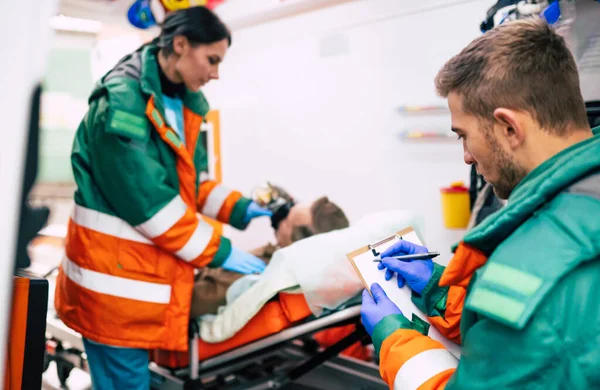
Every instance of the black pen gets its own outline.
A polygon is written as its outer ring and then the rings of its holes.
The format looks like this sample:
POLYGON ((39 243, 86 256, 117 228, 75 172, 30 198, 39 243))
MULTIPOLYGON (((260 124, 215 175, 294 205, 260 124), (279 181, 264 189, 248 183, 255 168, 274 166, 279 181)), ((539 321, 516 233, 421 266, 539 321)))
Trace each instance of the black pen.
MULTIPOLYGON (((393 258, 401 261, 420 260, 428 260, 436 257, 439 256, 439 252, 428 252, 426 253, 412 254, 408 255, 398 256, 386 256, 389 258, 393 258)), ((380 262, 383 260, 379 259, 374 259, 373 262, 380 262)))

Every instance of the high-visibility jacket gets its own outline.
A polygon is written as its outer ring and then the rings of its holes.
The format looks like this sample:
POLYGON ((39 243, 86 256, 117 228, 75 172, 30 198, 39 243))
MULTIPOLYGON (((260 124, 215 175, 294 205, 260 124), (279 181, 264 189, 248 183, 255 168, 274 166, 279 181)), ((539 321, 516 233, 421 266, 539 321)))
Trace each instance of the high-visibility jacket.
POLYGON ((183 98, 185 144, 166 121, 161 96, 156 46, 149 45, 125 58, 99 81, 89 100, 89 110, 77 131, 72 152, 72 166, 76 183, 75 208, 69 224, 66 246, 66 256, 61 265, 56 288, 55 305, 62 322, 92 341, 115 346, 150 349, 186 350, 188 323, 195 268, 216 267, 222 264, 231 251, 230 241, 218 234, 203 216, 243 229, 246 225, 244 218, 250 200, 213 181, 206 180, 207 154, 199 137, 201 125, 209 107, 202 93, 187 92, 183 98))
POLYGON ((455 255, 446 268, 435 264, 432 278, 421 295, 413 294, 413 301, 428 317, 429 321, 447 337, 463 346, 460 362, 440 343, 426 336, 429 327, 417 319, 410 321, 402 315, 389 315, 376 325, 372 337, 379 355, 381 375, 392 389, 585 389, 600 388, 600 307, 596 290, 600 282, 600 135, 596 136, 571 147, 542 164, 527 176, 511 194, 507 206, 489 217, 468 233, 455 250, 455 255))

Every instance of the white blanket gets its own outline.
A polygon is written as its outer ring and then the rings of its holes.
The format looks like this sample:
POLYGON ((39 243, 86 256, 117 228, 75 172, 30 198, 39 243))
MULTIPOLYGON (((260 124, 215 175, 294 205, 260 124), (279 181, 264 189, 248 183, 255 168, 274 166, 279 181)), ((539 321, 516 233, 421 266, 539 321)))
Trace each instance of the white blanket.
POLYGON ((220 308, 218 316, 204 316, 200 322, 200 336, 206 342, 215 343, 224 341, 232 337, 248 323, 270 299, 280 292, 304 293, 312 313, 319 317, 325 309, 335 309, 358 294, 364 287, 347 258, 346 254, 358 248, 381 239, 409 226, 420 232, 421 220, 412 212, 401 210, 370 214, 349 228, 313 236, 298 242, 286 248, 276 251, 262 275, 244 277, 232 284, 227 295, 227 306, 220 308))

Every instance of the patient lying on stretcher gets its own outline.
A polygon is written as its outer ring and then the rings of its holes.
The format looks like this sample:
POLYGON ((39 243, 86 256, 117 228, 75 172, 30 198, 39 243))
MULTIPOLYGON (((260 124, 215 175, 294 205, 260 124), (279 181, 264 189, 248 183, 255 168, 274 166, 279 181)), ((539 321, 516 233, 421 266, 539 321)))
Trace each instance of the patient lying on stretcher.
MULTIPOLYGON (((314 235, 348 227, 349 222, 342 209, 326 197, 322 197, 309 204, 294 204, 285 217, 277 221, 274 226, 277 243, 274 245, 270 243, 251 252, 263 260, 268 264, 273 254, 277 250, 288 246, 295 242, 314 235)), ((219 307, 226 305, 226 296, 228 288, 236 281, 245 275, 219 268, 206 268, 197 275, 192 298, 191 311, 191 316, 196 317, 208 314, 216 314, 219 307)), ((280 193, 292 202, 292 198, 284 191, 279 189, 280 193)))

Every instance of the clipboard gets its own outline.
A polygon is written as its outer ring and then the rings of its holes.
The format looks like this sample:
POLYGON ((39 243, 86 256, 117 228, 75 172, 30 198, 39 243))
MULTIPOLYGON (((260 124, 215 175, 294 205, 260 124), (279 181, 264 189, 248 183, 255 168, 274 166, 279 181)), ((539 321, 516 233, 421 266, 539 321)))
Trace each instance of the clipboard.
POLYGON ((411 240, 407 236, 407 240, 419 245, 423 245, 412 227, 408 227, 404 229, 395 233, 395 234, 371 244, 367 245, 347 254, 347 256, 355 271, 361 280, 366 289, 371 293, 370 287, 373 282, 367 281, 368 277, 363 276, 362 267, 358 262, 366 253, 370 252, 372 255, 371 259, 369 260, 376 269, 378 264, 373 263, 372 259, 400 240, 405 236, 410 235, 413 239, 411 240), (413 233, 417 240, 414 241, 413 233))
MULTIPOLYGON (((357 249, 347 254, 347 257, 366 289, 371 293, 370 288, 373 283, 378 283, 386 293, 389 299, 397 305, 407 319, 414 321, 421 321, 429 323, 426 314, 420 311, 412 301, 412 290, 406 285, 402 288, 398 288, 397 281, 395 276, 388 281, 385 280, 385 270, 378 270, 378 263, 373 262, 373 259, 390 247, 401 240, 405 240, 418 245, 423 245, 422 241, 412 227, 408 227, 380 240, 357 249)), ((429 325, 428 336, 440 342, 456 357, 460 358, 461 350, 460 346, 444 337, 435 327, 429 325)))

